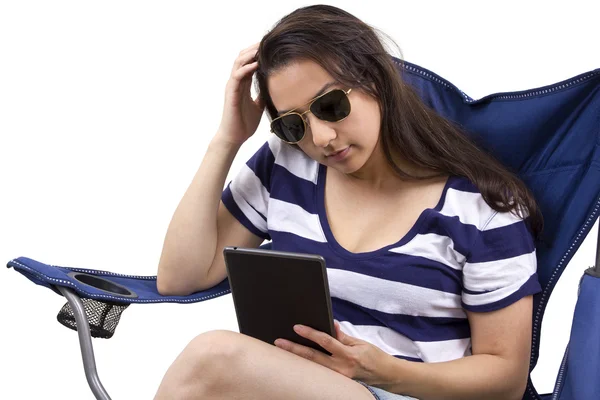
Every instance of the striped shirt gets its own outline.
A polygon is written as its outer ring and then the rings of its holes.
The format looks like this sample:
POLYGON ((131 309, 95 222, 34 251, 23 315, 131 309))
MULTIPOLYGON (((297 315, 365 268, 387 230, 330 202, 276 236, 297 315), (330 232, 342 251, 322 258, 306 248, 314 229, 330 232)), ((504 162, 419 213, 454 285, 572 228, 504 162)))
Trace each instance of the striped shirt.
POLYGON ((271 242, 274 250, 319 254, 325 258, 334 319, 340 322, 341 329, 347 334, 371 343, 393 356, 411 361, 430 362, 448 361, 471 355, 470 328, 465 310, 476 312, 493 311, 507 306, 524 297, 542 291, 536 274, 537 262, 533 238, 524 220, 509 212, 499 213, 491 208, 474 185, 464 177, 450 176, 436 208, 424 210, 408 233, 397 242, 374 251, 355 253, 349 252, 336 241, 328 224, 324 206, 325 166, 310 158, 298 148, 285 144, 273 135, 247 162, 222 193, 222 200, 231 214, 253 233, 271 242))

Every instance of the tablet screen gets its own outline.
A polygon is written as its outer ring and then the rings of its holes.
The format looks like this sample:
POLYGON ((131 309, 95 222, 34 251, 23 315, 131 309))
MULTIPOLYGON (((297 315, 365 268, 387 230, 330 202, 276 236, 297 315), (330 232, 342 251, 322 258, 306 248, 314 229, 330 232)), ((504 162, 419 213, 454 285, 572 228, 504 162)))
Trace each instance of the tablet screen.
POLYGON ((276 339, 281 338, 319 350, 330 355, 327 351, 317 344, 298 335, 293 329, 294 324, 306 325, 335 337, 325 262, 322 256, 317 255, 235 247, 225 247, 224 256, 240 332, 273 345, 276 339))

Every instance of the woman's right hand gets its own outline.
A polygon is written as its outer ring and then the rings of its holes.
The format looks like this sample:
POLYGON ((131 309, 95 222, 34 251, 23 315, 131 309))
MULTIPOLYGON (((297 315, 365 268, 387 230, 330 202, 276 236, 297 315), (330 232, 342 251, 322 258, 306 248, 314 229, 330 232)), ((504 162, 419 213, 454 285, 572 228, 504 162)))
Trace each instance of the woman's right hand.
POLYGON ((259 44, 257 43, 240 52, 234 63, 231 74, 226 86, 222 119, 219 127, 218 134, 219 138, 228 142, 240 145, 253 135, 258 127, 264 108, 259 98, 252 100, 251 92, 252 76, 258 67, 258 63, 255 59, 259 44))

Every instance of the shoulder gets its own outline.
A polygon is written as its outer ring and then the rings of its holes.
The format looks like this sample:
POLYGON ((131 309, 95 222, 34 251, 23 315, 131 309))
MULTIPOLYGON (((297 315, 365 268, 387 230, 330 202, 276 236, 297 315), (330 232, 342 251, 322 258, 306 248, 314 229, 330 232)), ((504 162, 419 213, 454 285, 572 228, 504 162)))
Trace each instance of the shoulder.
POLYGON ((510 211, 498 211, 484 197, 479 189, 472 181, 465 177, 459 176, 451 176, 448 182, 447 187, 446 197, 443 204, 442 214, 459 217, 460 221, 464 224, 474 225, 480 231, 493 229, 510 225, 524 221, 528 215, 526 211, 520 206, 518 216, 516 210, 510 211))
POLYGON ((462 224, 472 225, 481 230, 485 227, 494 216, 496 212, 485 200, 479 189, 472 181, 465 177, 461 176, 450 176, 446 185, 446 189, 444 194, 443 205, 440 211, 441 214, 451 217, 457 217, 462 224))

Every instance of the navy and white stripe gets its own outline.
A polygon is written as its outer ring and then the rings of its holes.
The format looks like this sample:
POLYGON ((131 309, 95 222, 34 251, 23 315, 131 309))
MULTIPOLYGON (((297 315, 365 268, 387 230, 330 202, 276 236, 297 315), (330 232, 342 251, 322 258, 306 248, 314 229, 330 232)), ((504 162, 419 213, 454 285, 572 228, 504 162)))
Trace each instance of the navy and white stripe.
POLYGON ((466 311, 490 311, 505 307, 525 296, 541 291, 536 272, 536 254, 533 239, 523 219, 510 213, 498 213, 487 204, 475 186, 463 177, 450 177, 437 206, 422 213, 414 227, 399 241, 374 251, 352 254, 337 243, 328 225, 324 204, 325 167, 312 160, 297 148, 283 143, 272 134, 223 192, 222 199, 229 211, 252 232, 263 238, 272 240, 272 248, 276 250, 321 254, 326 261, 334 318, 340 321, 342 330, 350 335, 372 343, 393 356, 413 361, 435 362, 457 359, 471 354, 470 332, 466 311))

